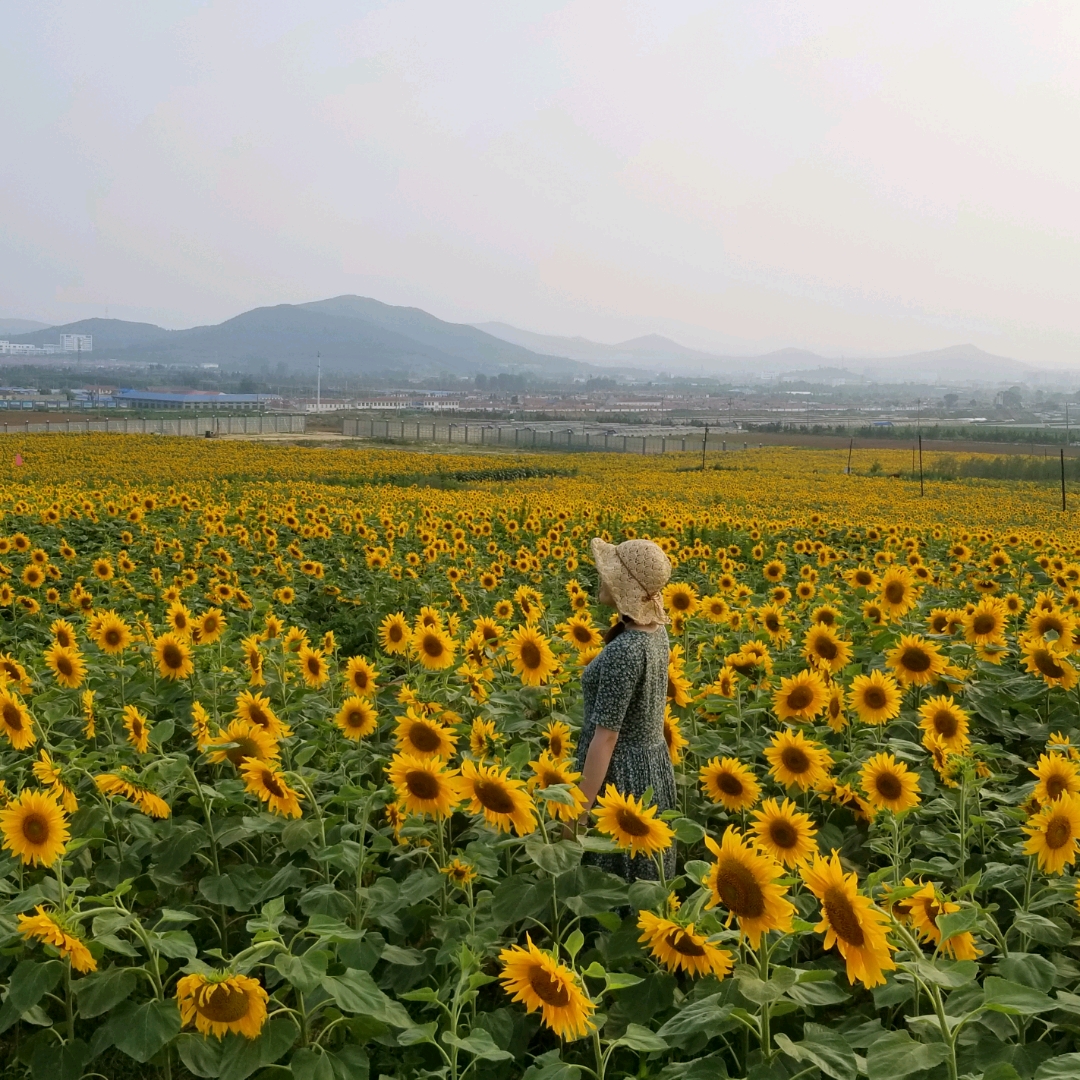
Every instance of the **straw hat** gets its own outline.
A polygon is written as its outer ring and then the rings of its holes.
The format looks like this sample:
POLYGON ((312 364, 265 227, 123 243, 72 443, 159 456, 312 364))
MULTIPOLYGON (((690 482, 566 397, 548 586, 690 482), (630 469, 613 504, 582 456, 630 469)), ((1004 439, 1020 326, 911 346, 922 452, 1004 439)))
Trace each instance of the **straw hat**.
POLYGON ((671 576, 671 564, 663 550, 651 540, 635 539, 625 541, 617 546, 606 542, 598 537, 591 540, 591 554, 601 577, 608 585, 620 613, 637 623, 668 622, 660 592, 671 576))

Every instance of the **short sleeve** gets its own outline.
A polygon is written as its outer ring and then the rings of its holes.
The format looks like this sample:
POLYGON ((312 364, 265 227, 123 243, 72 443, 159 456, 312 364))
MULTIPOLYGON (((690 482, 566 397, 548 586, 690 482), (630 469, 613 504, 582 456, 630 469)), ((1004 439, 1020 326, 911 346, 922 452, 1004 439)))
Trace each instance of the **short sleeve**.
POLYGON ((621 728, 630 703, 641 679, 644 667, 644 656, 642 636, 636 633, 626 632, 606 647, 594 663, 600 664, 597 687, 590 717, 594 724, 618 732, 621 728))

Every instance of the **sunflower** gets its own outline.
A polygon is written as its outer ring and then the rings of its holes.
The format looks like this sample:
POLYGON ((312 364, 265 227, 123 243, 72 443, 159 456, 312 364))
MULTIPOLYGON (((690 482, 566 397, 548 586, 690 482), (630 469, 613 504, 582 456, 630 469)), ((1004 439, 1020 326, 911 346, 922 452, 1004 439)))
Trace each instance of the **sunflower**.
POLYGON ((571 740, 571 729, 562 721, 551 720, 541 734, 547 743, 547 747, 553 757, 557 759, 568 758, 573 752, 574 746, 571 740))
POLYGON ((689 745, 689 741, 682 734, 678 717, 672 713, 670 705, 665 705, 663 724, 663 733, 665 742, 672 765, 679 765, 682 761, 682 749, 689 745))
POLYGON ((797 909, 785 898, 787 887, 776 882, 784 876, 781 866, 768 855, 757 849, 732 825, 725 830, 720 845, 706 834, 705 843, 716 859, 702 881, 711 894, 705 908, 711 908, 722 904, 738 920, 740 931, 748 937, 752 948, 758 949, 762 933, 774 930, 786 933, 792 932, 792 917, 797 909))
POLYGON ((658 808, 654 805, 647 808, 632 794, 621 794, 612 784, 608 784, 603 795, 597 800, 594 812, 598 831, 610 836, 621 849, 628 850, 632 859, 641 854, 649 856, 666 850, 672 843, 674 834, 670 827, 657 817, 658 808))
POLYGON ((165 819, 171 816, 171 810, 167 803, 143 784, 129 776, 108 773, 96 775, 93 779, 99 791, 106 795, 118 795, 125 798, 148 816, 160 819, 165 819))
POLYGON ((433 757, 448 759, 454 754, 458 736, 454 731, 437 720, 420 714, 411 707, 399 718, 395 737, 400 751, 422 758, 433 757))
POLYGON ((221 637, 226 628, 226 621, 220 609, 215 607, 209 609, 192 622, 192 638, 199 645, 208 645, 213 643, 221 637))
POLYGON ((520 678, 523 685, 534 686, 542 685, 557 668, 557 663, 551 650, 549 641, 540 631, 531 626, 519 626, 510 636, 505 646, 506 652, 510 659, 514 671, 520 678))
POLYGON ((847 697, 843 686, 834 682, 829 689, 829 699, 826 705, 825 714, 825 721, 833 732, 838 733, 848 727, 847 706, 847 697))
POLYGON ((260 726, 244 719, 235 719, 224 729, 219 731, 215 740, 216 744, 236 744, 211 751, 209 761, 213 763, 222 763, 227 760, 237 767, 250 757, 264 762, 276 759, 281 755, 277 742, 260 726))
POLYGON ((798 812, 795 804, 786 798, 781 805, 774 797, 763 801, 761 808, 753 813, 754 823, 752 831, 760 847, 774 859, 789 868, 804 863, 817 849, 814 839, 817 830, 808 814, 798 812))
POLYGON ((527 935, 526 948, 515 945, 503 950, 498 957, 503 969, 499 978, 512 1000, 523 1003, 529 1013, 540 1010, 544 1024, 559 1038, 571 1041, 582 1038, 594 1030, 590 1018, 596 1007, 584 991, 576 974, 549 954, 537 948, 527 935))
POLYGON ((343 677, 347 691, 362 697, 374 697, 378 691, 376 680, 379 673, 373 665, 363 656, 353 656, 347 662, 343 677))
MULTIPOLYGON (((84 737, 89 740, 95 737, 96 733, 96 720, 94 712, 94 703, 95 691, 88 689, 82 692, 81 699, 84 721, 84 737)), ((0 695, 0 701, 2 701, 2 695, 0 695)))
POLYGON ((72 689, 77 688, 81 685, 86 675, 86 665, 79 651, 75 647, 61 645, 55 641, 45 652, 44 657, 47 664, 52 671, 58 683, 63 687, 72 689))
POLYGON ((387 768, 388 777, 396 789, 398 801, 407 812, 447 818, 462 799, 458 772, 447 769, 440 758, 420 758, 408 753, 397 753, 387 768))
POLYGON ((123 710, 124 726, 128 733, 128 740, 138 753, 143 754, 147 753, 149 748, 149 737, 150 721, 135 705, 127 705, 123 710))
POLYGON ((358 740, 373 733, 377 727, 377 714, 375 708, 368 699, 354 695, 345 699, 334 717, 334 722, 348 739, 358 740))
POLYGON ((181 636, 172 632, 166 632, 155 639, 153 647, 154 656, 161 677, 171 680, 187 679, 194 671, 191 648, 181 636))
POLYGON ((503 599, 496 602, 493 609, 493 617, 504 622, 510 619, 514 613, 514 606, 512 601, 508 599, 503 599))
POLYGON ((67 648, 73 648, 77 647, 77 640, 75 630, 71 623, 64 619, 56 619, 50 626, 50 632, 53 636, 55 642, 61 646, 67 648))
POLYGON ((0 811, 0 830, 4 837, 3 847, 26 864, 50 866, 64 854, 70 834, 65 813, 51 793, 23 789, 18 796, 10 800, 5 808, 0 811))
POLYGON ((595 648, 603 643, 603 638, 587 613, 572 616, 563 626, 562 636, 564 640, 580 653, 588 649, 595 648))
POLYGON ((130 628, 126 621, 114 611, 110 610, 102 614, 97 621, 96 631, 93 635, 98 647, 108 655, 119 655, 131 644, 132 636, 130 628))
MULTIPOLYGON (((950 937, 942 944, 941 931, 936 922, 940 916, 960 911, 960 905, 940 898, 934 883, 928 883, 894 907, 894 913, 902 906, 906 920, 912 924, 921 940, 928 942, 955 960, 976 960, 981 954, 970 932, 965 931, 950 937)), ((914 887, 915 883, 908 877, 904 882, 905 887, 914 887)))
POLYGON ((784 787, 798 786, 803 791, 818 786, 827 779, 832 760, 828 751, 811 740, 807 740, 801 731, 784 731, 774 735, 770 745, 763 752, 770 765, 770 774, 784 787))
POLYGON ((481 761, 494 754, 502 737, 498 732, 494 721, 484 719, 478 716, 471 722, 469 739, 470 751, 474 757, 481 761))
POLYGON ((733 757, 712 759, 699 770, 699 784, 709 799, 733 812, 745 810, 755 805, 760 795, 760 786, 751 769, 733 757))
POLYGON ((836 945, 845 961, 850 984, 860 981, 868 988, 886 983, 885 971, 894 970, 896 965, 891 956, 894 947, 889 943, 886 932, 889 917, 875 906, 870 898, 859 895, 857 875, 853 872, 845 876, 836 851, 827 859, 815 854, 813 862, 800 868, 800 874, 807 886, 820 902, 822 919, 814 930, 825 933, 824 947, 828 949, 836 945))
POLYGON ((1055 800, 1045 806, 1022 827, 1029 837, 1025 843, 1023 851, 1025 855, 1036 855, 1040 870, 1047 873, 1063 874, 1065 866, 1073 864, 1080 835, 1080 796, 1065 792, 1055 800))
POLYGON ((910 573, 905 566, 890 566, 881 579, 878 604, 888 618, 901 618, 916 605, 917 591, 910 573))
POLYGON ((299 818, 302 814, 299 801, 303 796, 288 786, 282 773, 275 768, 273 764, 248 757, 241 766, 240 770, 248 793, 257 795, 260 800, 267 803, 267 809, 272 813, 291 818, 299 818))
POLYGON ((110 560, 103 557, 95 560, 92 565, 92 572, 100 581, 110 581, 114 576, 114 569, 110 560))
POLYGON ((684 660, 682 646, 676 645, 670 649, 667 677, 667 689, 666 694, 667 700, 677 706, 683 706, 689 704, 692 685, 690 681, 684 674, 684 660))
POLYGON ((694 976, 713 975, 722 980, 732 970, 734 959, 731 953, 710 943, 706 936, 695 932, 693 922, 685 925, 657 916, 649 911, 641 910, 637 924, 642 933, 638 942, 648 945, 651 955, 669 971, 675 973, 682 970, 694 976))
POLYGON ((935 682, 948 665, 948 661, 935 643, 927 641, 920 635, 901 635, 897 645, 886 653, 887 664, 893 669, 899 682, 906 687, 911 685, 922 686, 935 682))
POLYGON ((437 627, 417 628, 410 641, 412 652, 426 670, 436 671, 446 669, 453 664, 456 651, 456 644, 443 630, 437 627))
POLYGON ((305 644, 300 650, 297 657, 303 679, 306 685, 312 689, 318 689, 329 679, 329 666, 321 649, 313 649, 305 644))
POLYGON ((483 813, 486 821, 502 832, 509 832, 512 825, 516 834, 521 836, 534 831, 537 823, 533 803, 522 781, 509 777, 509 770, 465 760, 462 766, 460 782, 463 798, 470 800, 468 809, 473 813, 483 813))
POLYGON ((586 808, 586 799, 577 784, 581 774, 569 768, 564 760, 554 757, 550 751, 543 751, 538 760, 529 761, 529 765, 535 776, 528 781, 528 791, 545 790, 554 786, 565 786, 571 802, 564 802, 549 798, 545 800, 549 817, 566 822, 572 821, 580 816, 586 808))
POLYGON ((1036 607, 1029 614, 1027 619, 1028 637, 1036 639, 1039 643, 1044 645, 1053 643, 1053 647, 1062 652, 1071 652, 1076 646, 1076 620, 1072 615, 1059 611, 1055 608, 1047 610, 1036 607), (1048 639, 1048 634, 1057 635, 1048 639))
POLYGON ((899 715, 902 701, 902 691, 894 678, 875 668, 869 675, 857 675, 853 681, 850 693, 850 704, 862 723, 876 726, 880 726, 899 715))
POLYGON ((926 734, 936 737, 945 748, 953 753, 963 753, 969 744, 969 714, 963 709, 959 707, 951 696, 936 696, 927 699, 919 708, 920 727, 926 734))
POLYGON ((176 997, 184 1028, 194 1023, 197 1030, 205 1036, 213 1035, 220 1040, 230 1032, 252 1040, 258 1037, 267 1019, 267 992, 256 979, 243 975, 234 975, 230 971, 207 974, 192 974, 179 979, 176 988, 176 997))
POLYGON ((264 695, 243 690, 236 699, 236 713, 239 718, 259 727, 274 741, 289 737, 292 733, 290 727, 279 719, 273 709, 270 700, 264 695))
POLYGON ((787 627, 784 613, 778 604, 767 604, 758 609, 756 617, 768 634, 772 643, 776 645, 786 645, 791 639, 791 632, 787 627))
POLYGON ((475 881, 478 876, 474 865, 456 856, 444 867, 440 867, 440 872, 447 875, 448 880, 458 888, 465 889, 475 881))
POLYGON ((843 669, 851 660, 851 645, 841 639, 831 627, 817 621, 805 634, 803 646, 803 654, 807 661, 834 674, 843 669))
POLYGON ((1029 772, 1038 778, 1038 782, 1032 794, 1041 806, 1052 802, 1063 794, 1080 794, 1080 766, 1060 753, 1042 754, 1035 768, 1029 768, 1029 772))
POLYGON ((97 970, 97 963, 82 939, 58 921, 56 912, 47 913, 42 905, 36 905, 34 916, 18 915, 18 933, 26 940, 36 939, 54 947, 70 961, 72 968, 80 973, 84 973, 97 970))
POLYGON ((1047 687, 1059 686, 1067 691, 1071 689, 1077 684, 1078 676, 1076 668, 1064 657, 1063 653, 1050 644, 1040 644, 1037 639, 1029 639, 1022 642, 1023 656, 1027 672, 1041 676, 1047 687))
POLYGON ((780 687, 773 695, 773 708, 779 720, 793 719, 800 721, 811 721, 824 709, 828 701, 828 691, 820 675, 816 671, 804 670, 789 678, 783 676, 780 687))
POLYGON ((698 609, 699 601, 696 588, 691 584, 683 582, 671 582, 662 589, 663 604, 670 614, 681 614, 687 617, 692 616, 698 609))
POLYGON ((1005 644, 1006 612, 1001 600, 983 597, 970 613, 965 613, 962 620, 965 638, 968 643, 981 646, 1005 644))
POLYGON ((870 804, 875 810, 886 808, 896 815, 904 812, 919 804, 919 783, 917 774, 913 772, 902 762, 897 762, 892 754, 882 752, 871 757, 863 766, 860 773, 860 782, 870 804))
POLYGON ((33 775, 43 785, 49 788, 52 795, 59 799, 66 813, 75 813, 78 809, 78 801, 73 791, 63 782, 62 771, 53 761, 48 752, 43 749, 40 753, 40 759, 32 764, 33 775))
POLYGON ((719 594, 703 596, 699 606, 699 613, 705 617, 709 622, 716 623, 722 622, 729 614, 729 606, 727 601, 719 594))
POLYGON ((861 566, 846 573, 845 578, 853 588, 865 590, 869 592, 876 591, 880 586, 880 579, 871 567, 861 566))

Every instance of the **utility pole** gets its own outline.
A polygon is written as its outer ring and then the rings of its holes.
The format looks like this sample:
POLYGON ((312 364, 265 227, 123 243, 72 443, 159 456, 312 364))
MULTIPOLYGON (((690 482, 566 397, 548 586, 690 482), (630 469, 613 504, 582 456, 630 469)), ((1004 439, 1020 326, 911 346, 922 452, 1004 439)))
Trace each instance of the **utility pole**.
POLYGON ((1064 453, 1063 447, 1060 452, 1061 480, 1061 489, 1062 511, 1066 511, 1066 483, 1065 476, 1064 453))
POLYGON ((920 488, 920 497, 924 495, 923 463, 922 450, 921 431, 918 436, 919 464, 920 488))
POLYGON ((317 353, 317 393, 316 412, 321 413, 321 351, 317 353))
POLYGON ((709 427, 707 423, 705 426, 705 432, 703 440, 702 457, 702 463, 701 468, 705 472, 706 450, 707 440, 709 432, 709 427))

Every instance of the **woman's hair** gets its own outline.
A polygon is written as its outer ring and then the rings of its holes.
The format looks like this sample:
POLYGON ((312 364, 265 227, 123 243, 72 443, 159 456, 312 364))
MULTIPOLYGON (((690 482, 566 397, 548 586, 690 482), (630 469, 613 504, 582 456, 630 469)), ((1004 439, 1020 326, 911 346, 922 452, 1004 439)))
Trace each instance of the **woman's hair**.
POLYGON ((634 621, 625 616, 620 613, 618 621, 607 630, 603 636, 603 640, 605 645, 613 641, 623 633, 627 628, 627 623, 634 621))

